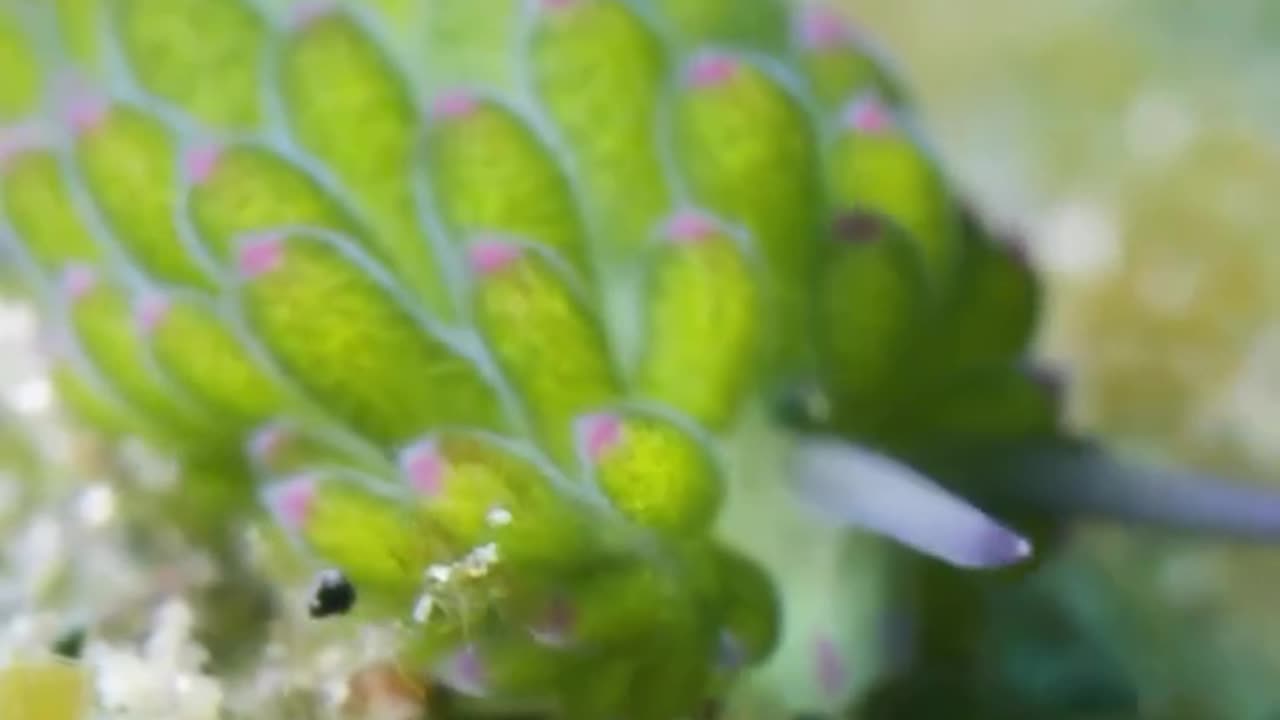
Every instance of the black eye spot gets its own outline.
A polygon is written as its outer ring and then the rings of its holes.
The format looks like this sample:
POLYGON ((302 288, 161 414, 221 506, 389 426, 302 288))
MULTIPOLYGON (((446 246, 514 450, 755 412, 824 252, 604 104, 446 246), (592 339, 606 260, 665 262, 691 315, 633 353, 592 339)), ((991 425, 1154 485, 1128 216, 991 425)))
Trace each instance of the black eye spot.
POLYGON ((312 618, 321 618, 347 613, 354 605, 356 601, 356 589, 346 577, 339 571, 335 569, 325 570, 320 574, 309 605, 309 613, 312 618))

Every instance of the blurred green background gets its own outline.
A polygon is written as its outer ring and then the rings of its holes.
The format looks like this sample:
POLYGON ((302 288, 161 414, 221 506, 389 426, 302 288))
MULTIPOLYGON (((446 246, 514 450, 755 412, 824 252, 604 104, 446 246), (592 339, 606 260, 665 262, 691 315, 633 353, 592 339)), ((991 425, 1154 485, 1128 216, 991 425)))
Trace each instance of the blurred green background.
MULTIPOLYGON (((1280 475, 1280 74, 1280 3, 1267 0, 1067 0, 1034 3, 1016 0, 860 0, 843 5, 893 53, 924 107, 924 115, 953 174, 993 213, 1024 231, 1053 288, 1051 315, 1041 335, 1042 352, 1069 372, 1073 423, 1106 435, 1126 448, 1249 480, 1274 483, 1280 475)), ((1097 527, 1081 531, 1066 558, 1040 575, 1034 585, 1060 600, 1128 669, 1138 687, 1142 718, 1280 718, 1280 551, 1097 527)))

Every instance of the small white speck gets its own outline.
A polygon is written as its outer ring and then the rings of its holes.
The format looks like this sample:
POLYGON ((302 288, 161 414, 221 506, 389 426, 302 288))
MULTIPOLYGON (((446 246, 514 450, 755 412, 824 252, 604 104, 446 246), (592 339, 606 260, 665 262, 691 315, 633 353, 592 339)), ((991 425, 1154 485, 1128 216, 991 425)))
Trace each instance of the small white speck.
POLYGON ((485 576, 491 567, 499 561, 498 544, 491 542, 484 545, 474 548, 464 557, 458 563, 459 568, 468 576, 472 578, 479 578, 485 576))
POLYGON ((512 521, 512 514, 506 509, 502 507, 494 507, 488 513, 486 517, 487 524, 493 527, 501 527, 509 525, 512 521))
POLYGON ((425 624, 429 619, 435 607, 435 599, 430 593, 424 593, 418 599, 413 609, 413 618, 416 623, 421 624, 425 624))
POLYGON ((498 547, 496 543, 491 542, 477 548, 472 553, 477 561, 486 567, 497 563, 499 558, 498 551, 498 547))
POLYGON ((448 583, 451 578, 453 570, 450 566, 441 564, 433 564, 427 568, 425 574, 428 579, 441 584, 448 583))

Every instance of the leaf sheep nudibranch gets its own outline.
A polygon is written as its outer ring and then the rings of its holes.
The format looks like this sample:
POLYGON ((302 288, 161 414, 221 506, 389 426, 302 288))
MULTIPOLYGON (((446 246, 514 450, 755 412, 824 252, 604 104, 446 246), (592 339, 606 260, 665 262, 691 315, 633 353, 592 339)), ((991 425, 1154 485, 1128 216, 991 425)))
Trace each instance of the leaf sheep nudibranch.
POLYGON ((312 613, 337 625, 370 620, 394 628, 403 672, 446 685, 483 708, 541 708, 571 719, 693 717, 731 696, 771 717, 842 710, 859 684, 855 627, 870 623, 866 597, 880 597, 881 547, 848 561, 849 533, 868 530, 956 567, 986 569, 1021 563, 1034 553, 1020 529, 1096 514, 1274 539, 1275 496, 1144 472, 1072 443, 1058 380, 1032 357, 1043 287, 1020 246, 982 222, 929 146, 918 111, 870 38, 826 5, 765 0, 116 0, 87 3, 63 0, 0 6, 0 248, 41 317, 53 386, 71 414, 101 435, 170 453, 179 466, 174 516, 197 543, 256 525, 289 557, 319 573, 312 613))

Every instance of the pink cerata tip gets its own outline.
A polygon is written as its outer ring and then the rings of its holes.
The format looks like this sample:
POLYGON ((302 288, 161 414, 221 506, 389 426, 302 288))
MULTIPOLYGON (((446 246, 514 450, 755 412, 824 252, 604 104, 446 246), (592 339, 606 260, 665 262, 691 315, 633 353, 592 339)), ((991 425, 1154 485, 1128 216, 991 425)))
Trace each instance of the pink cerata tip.
POLYGON ((307 522, 314 503, 316 491, 316 480, 310 476, 299 476, 270 487, 266 490, 266 502, 275 519, 285 528, 291 530, 301 529, 307 522))
POLYGON ((331 0, 304 0, 293 5, 290 12, 289 24, 291 28, 296 31, 304 29, 316 21, 335 12, 337 8, 336 3, 331 0))
POLYGON ((249 441, 249 453, 255 459, 261 461, 268 461, 278 453, 287 441, 288 431, 284 426, 278 423, 271 423, 255 431, 249 441))
POLYGON ((616 415, 605 413, 589 415, 581 419, 578 424, 578 430, 579 440, 586 455, 592 462, 597 462, 621 441, 622 429, 622 420, 616 415))
POLYGON ((846 126, 859 132, 871 134, 877 134, 885 132, 893 128, 895 123, 893 113, 883 102, 880 98, 874 95, 868 95, 857 99, 850 103, 845 110, 844 117, 846 126))
POLYGON ((106 98, 90 90, 79 90, 70 95, 66 102, 65 111, 65 121, 74 134, 78 136, 87 134, 102 126, 107 116, 109 104, 106 98))
POLYGON ((473 113, 478 106, 478 102, 473 94, 464 90, 456 89, 444 92, 434 98, 431 104, 430 113, 432 117, 443 119, 454 119, 464 117, 473 113))
POLYGON ((679 243, 685 243, 696 242, 707 239, 719 231, 718 223, 710 216, 697 210, 687 209, 678 212, 669 219, 666 225, 666 234, 672 240, 679 243))
POLYGON ((163 295, 158 293, 148 293, 141 297, 136 304, 135 311, 136 322, 143 332, 148 334, 154 332, 164 320, 170 308, 170 300, 163 295))
POLYGON ((522 254, 522 248, 515 244, 498 240, 480 240, 472 244, 468 250, 469 263, 473 271, 481 275, 486 275, 500 270, 519 259, 522 254))
POLYGON ((710 87, 723 84, 731 79, 737 71, 739 66, 739 61, 732 57, 721 53, 709 52, 698 56, 694 59, 689 67, 687 75, 689 84, 695 87, 710 87))
POLYGON ((438 495, 443 490, 444 462, 434 441, 422 440, 404 449, 400 456, 400 469, 405 480, 416 492, 430 497, 438 495))
POLYGON ((279 234, 268 234, 246 238, 241 244, 237 257, 237 269, 243 277, 251 279, 274 270, 282 263, 284 257, 283 236, 279 234))
POLYGON ((803 47, 814 49, 825 49, 839 46, 850 38, 850 27, 838 11, 828 5, 814 5, 802 11, 799 21, 799 38, 803 47))
POLYGON ((61 280, 61 287, 68 297, 74 302, 83 298, 96 286, 98 279, 97 274, 92 268, 82 265, 71 265, 64 270, 61 280))
POLYGON ((198 185, 204 183, 212 174, 215 170, 221 154, 221 148, 214 144, 201 144, 188 149, 185 153, 183 159, 184 174, 191 185, 198 185))
POLYGON ((566 10, 577 4, 577 0, 541 0, 539 4, 545 10, 553 12, 566 10))

